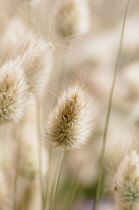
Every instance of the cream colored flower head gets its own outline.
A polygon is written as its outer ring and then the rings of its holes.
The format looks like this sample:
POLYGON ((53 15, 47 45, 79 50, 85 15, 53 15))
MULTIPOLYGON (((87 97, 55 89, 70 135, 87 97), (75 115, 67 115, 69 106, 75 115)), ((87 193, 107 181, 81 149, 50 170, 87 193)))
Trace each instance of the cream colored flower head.
POLYGON ((12 58, 19 53, 21 47, 24 42, 25 39, 27 34, 27 29, 23 21, 18 18, 14 17, 16 18, 12 18, 10 22, 7 25, 6 29, 3 34, 1 38, 1 45, 2 53, 1 58, 2 56, 2 62, 12 58))
POLYGON ((63 38, 70 36, 77 36, 85 34, 87 32, 88 32, 90 24, 89 17, 89 9, 86 0, 65 0, 67 1, 62 1, 60 7, 57 12, 56 19, 56 28, 60 36, 63 38))
POLYGON ((15 60, 11 60, 1 67, 0 72, 0 123, 7 122, 7 121, 18 122, 22 118, 24 114, 24 110, 27 103, 28 94, 27 90, 27 86, 25 76, 18 60, 14 61, 15 60))
POLYGON ((28 87, 29 85, 29 90, 30 92, 35 93, 37 92, 46 85, 50 76, 53 62, 53 47, 51 43, 43 40, 42 39, 38 39, 33 37, 28 43, 27 49, 26 49, 22 58, 21 57, 22 63, 22 67, 24 70, 26 76, 28 87))
POLYGON ((115 197, 117 201, 118 205, 123 206, 127 206, 127 207, 134 204, 134 203, 139 202, 139 157, 136 151, 132 151, 130 155, 125 157, 118 169, 114 179, 114 183, 115 197))
POLYGON ((67 148, 68 149, 78 148, 80 147, 87 142, 93 128, 94 120, 94 105, 93 101, 91 97, 84 88, 79 85, 75 85, 68 88, 68 90, 64 91, 64 92, 60 98, 59 97, 58 103, 50 115, 48 128, 46 131, 48 140, 52 142, 56 146, 62 146, 67 148))

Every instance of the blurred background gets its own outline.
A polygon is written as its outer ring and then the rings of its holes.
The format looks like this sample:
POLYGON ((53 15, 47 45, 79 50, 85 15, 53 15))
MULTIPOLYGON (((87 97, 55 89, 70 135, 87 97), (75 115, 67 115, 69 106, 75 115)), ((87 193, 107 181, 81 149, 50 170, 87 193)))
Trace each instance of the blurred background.
MULTIPOLYGON (((56 15, 59 7, 64 3, 64 0, 44 0, 40 1, 12 0, 0 0, 0 61, 2 65, 9 51, 9 46, 17 46, 25 39, 26 34, 30 30, 44 39, 49 40, 53 43, 55 49, 54 56, 53 72, 45 90, 41 93, 41 122, 42 130, 47 121, 48 114, 55 104, 60 93, 71 84, 78 81, 87 86, 91 95, 94 98, 96 119, 92 133, 87 145, 80 149, 68 151, 65 158, 59 185, 53 210, 91 210, 93 205, 95 194, 99 160, 102 144, 102 138, 107 110, 109 95, 118 51, 121 32, 127 1, 113 0, 87 0, 88 12, 89 30, 81 36, 61 37, 58 32, 56 27, 59 23, 56 15)), ((104 190, 99 205, 99 210, 111 210, 116 208, 113 196, 113 176, 122 158, 132 149, 139 150, 139 43, 139 4, 138 0, 133 0, 131 3, 124 33, 123 47, 113 99, 105 156, 104 167, 104 190)), ((36 116, 35 102, 32 99, 31 104, 28 108, 25 116, 22 131, 22 149, 20 161, 16 200, 18 210, 40 210, 40 193, 38 177, 38 162, 36 141, 37 137, 35 126, 36 116)), ((1 125, 0 146, 0 160, 1 165, 0 178, 1 185, 0 196, 0 204, 1 209, 11 209, 13 178, 15 175, 14 169, 17 161, 18 136, 20 136, 20 124, 9 124, 5 126, 1 125)), ((60 159, 61 150, 57 148, 52 149, 46 140, 43 140, 45 153, 43 160, 44 178, 45 187, 47 195, 46 206, 49 210, 49 205, 52 195, 52 187, 55 176, 57 172, 60 159)))

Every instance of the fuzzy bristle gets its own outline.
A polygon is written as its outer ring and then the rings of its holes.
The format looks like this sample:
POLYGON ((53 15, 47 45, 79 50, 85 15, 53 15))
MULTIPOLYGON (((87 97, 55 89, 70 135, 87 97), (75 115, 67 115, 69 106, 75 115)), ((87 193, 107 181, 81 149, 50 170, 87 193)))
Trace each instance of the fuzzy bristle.
POLYGON ((89 11, 88 6, 86 0, 81 0, 83 1, 77 0, 69 0, 65 2, 62 2, 61 6, 58 11, 57 13, 56 22, 56 26, 58 33, 59 31, 60 36, 64 38, 70 36, 76 36, 84 34, 89 30, 89 11))
POLYGON ((1 38, 1 54, 1 59, 2 63, 6 62, 9 59, 11 59, 15 57, 20 51, 25 39, 27 35, 26 29, 27 31, 27 29, 23 21, 17 18, 13 18, 9 23, 6 28, 6 29, 3 34, 1 38))
POLYGON ((45 86, 47 82, 50 75, 51 70, 53 61, 53 49, 52 44, 41 39, 35 39, 33 38, 28 44, 26 51, 24 53, 23 57, 21 58, 22 62, 22 67, 24 70, 29 88, 29 91, 33 93, 35 93, 45 86))
POLYGON ((120 166, 115 176, 114 182, 115 198, 116 198, 119 209, 130 209, 130 205, 131 206, 137 205, 135 204, 139 202, 139 157, 136 151, 132 151, 130 155, 125 157, 120 166), (124 208, 121 208, 122 207, 124 208))
POLYGON ((54 109, 50 115, 49 124, 47 131, 47 136, 49 140, 55 144, 55 146, 61 146, 65 147, 69 149, 75 148, 79 148, 81 145, 85 144, 92 130, 94 121, 94 108, 93 101, 88 94, 86 90, 85 90, 80 86, 78 85, 70 87, 67 91, 66 90, 63 94, 59 99, 57 106, 54 109))
POLYGON ((28 94, 27 90, 27 86, 24 74, 19 62, 17 61, 11 60, 1 67, 0 72, 0 123, 7 122, 7 121, 18 122, 23 116, 25 107, 27 103, 28 94))

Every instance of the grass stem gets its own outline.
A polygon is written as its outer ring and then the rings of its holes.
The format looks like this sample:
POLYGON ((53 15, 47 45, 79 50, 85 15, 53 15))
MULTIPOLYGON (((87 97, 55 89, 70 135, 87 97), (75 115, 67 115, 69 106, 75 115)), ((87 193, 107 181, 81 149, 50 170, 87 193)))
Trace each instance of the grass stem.
POLYGON ((103 137, 103 143, 101 153, 99 167, 98 177, 96 191, 96 196, 93 208, 93 210, 96 210, 97 208, 98 203, 101 193, 101 189, 103 177, 103 164, 104 160, 105 152, 106 143, 108 130, 110 117, 112 104, 113 96, 113 94, 117 77, 118 70, 119 66, 120 60, 122 49, 123 44, 124 32, 127 16, 129 10, 130 2, 132 0, 127 0, 126 11, 125 11, 123 23, 122 28, 120 39, 119 47, 116 62, 114 72, 112 83, 110 91, 108 106, 107 112, 105 125, 103 137))
POLYGON ((42 210, 45 210, 45 199, 44 190, 43 183, 44 185, 43 181, 42 168, 42 148, 41 133, 41 124, 40 115, 41 117, 40 112, 40 108, 39 99, 37 95, 36 96, 36 107, 37 111, 36 109, 37 118, 36 123, 37 123, 37 127, 38 141, 38 150, 39 166, 39 172, 40 188, 41 192, 42 204, 42 210))
POLYGON ((131 203, 130 208, 130 210, 134 209, 133 208, 133 205, 131 203))
POLYGON ((13 204, 12 207, 13 205, 13 210, 16 210, 16 198, 17 188, 18 178, 19 170, 20 160, 21 150, 22 148, 21 143, 23 131, 22 128, 23 130, 23 123, 21 122, 19 126, 19 132, 17 140, 17 146, 16 157, 15 162, 16 160, 15 165, 15 176, 14 181, 13 196, 13 201, 12 199, 13 204))
POLYGON ((56 196, 59 184, 61 174, 62 170, 62 166, 63 166, 64 159, 66 152, 66 148, 64 148, 64 149, 61 156, 60 164, 58 173, 56 181, 56 185, 55 186, 54 191, 50 205, 50 206, 49 210, 52 210, 53 206, 56 196))
MULTIPOLYGON (((51 172, 51 168, 50 166, 46 177, 47 181, 45 187, 45 202, 44 200, 45 204, 43 205, 45 205, 45 209, 48 209, 47 205, 49 200, 49 194, 50 182, 51 172)), ((49 150, 49 163, 51 167, 52 159, 52 145, 50 145, 49 150)))

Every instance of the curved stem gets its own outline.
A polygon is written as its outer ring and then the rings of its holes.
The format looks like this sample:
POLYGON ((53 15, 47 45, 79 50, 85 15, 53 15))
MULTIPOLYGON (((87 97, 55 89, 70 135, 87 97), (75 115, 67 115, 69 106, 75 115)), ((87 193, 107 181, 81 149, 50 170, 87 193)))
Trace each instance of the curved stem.
POLYGON ((102 175, 103 169, 103 164, 104 160, 105 152, 106 143, 108 130, 109 122, 111 111, 113 96, 113 94, 115 86, 118 70, 121 54, 122 50, 124 34, 125 25, 127 17, 128 11, 129 11, 130 1, 132 0, 127 0, 126 10, 125 13, 122 28, 120 40, 119 46, 118 53, 115 66, 113 78, 111 87, 110 91, 108 107, 107 112, 105 125, 103 137, 103 143, 101 153, 99 167, 98 178, 97 182, 96 195, 95 204, 94 202, 93 210, 96 210, 97 208, 98 203, 101 193, 101 188, 103 177, 103 173, 102 175))
POLYGON ((43 182, 42 167, 42 149, 41 134, 41 127, 40 112, 40 108, 39 99, 37 95, 36 96, 36 104, 37 112, 36 110, 37 114, 37 126, 38 142, 38 150, 39 166, 39 172, 40 188, 41 192, 42 204, 42 210, 45 210, 45 198, 44 191, 43 182))
POLYGON ((19 135, 17 139, 17 149, 16 153, 15 172, 14 184, 13 193, 13 210, 16 210, 16 196, 17 190, 18 176, 19 170, 20 160, 21 150, 22 148, 21 143, 23 131, 23 123, 21 122, 19 126, 19 132, 18 136, 19 135))
POLYGON ((57 178, 56 183, 55 190, 54 188, 54 193, 52 197, 52 200, 51 201, 49 210, 52 210, 53 206, 53 202, 54 203, 58 188, 61 174, 62 170, 62 166, 63 166, 64 159, 66 152, 66 148, 64 148, 64 150, 61 156, 60 166, 59 169, 57 178))
POLYGON ((49 199, 49 193, 50 183, 51 169, 52 155, 52 145, 50 145, 49 150, 49 165, 50 165, 46 178, 47 181, 45 185, 45 199, 44 204, 45 202, 44 206, 45 204, 45 209, 48 209, 48 206, 47 206, 49 202, 48 203, 49 199))

